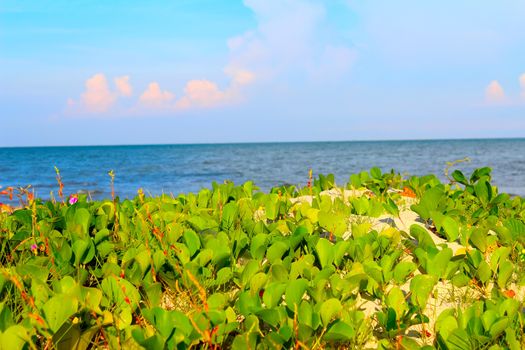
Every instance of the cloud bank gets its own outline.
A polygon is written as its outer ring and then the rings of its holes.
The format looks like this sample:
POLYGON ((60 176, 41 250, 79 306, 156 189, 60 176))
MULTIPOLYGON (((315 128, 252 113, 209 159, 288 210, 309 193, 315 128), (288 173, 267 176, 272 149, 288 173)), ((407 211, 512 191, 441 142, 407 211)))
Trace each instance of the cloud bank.
POLYGON ((227 83, 222 88, 218 82, 207 79, 193 79, 184 83, 179 94, 161 88, 158 82, 152 81, 134 98, 130 75, 114 78, 114 88, 109 86, 108 80, 104 74, 98 73, 86 80, 84 91, 78 99, 68 99, 67 110, 69 115, 98 115, 113 114, 124 115, 173 114, 191 110, 217 108, 239 104, 246 100, 248 87, 256 85, 262 91, 272 91, 272 85, 284 85, 311 82, 318 87, 322 83, 330 79, 343 81, 356 57, 355 51, 349 46, 342 45, 334 40, 335 34, 326 29, 326 11, 322 1, 285 0, 245 0, 243 4, 253 12, 257 22, 257 26, 227 40, 229 59, 223 70, 227 83))

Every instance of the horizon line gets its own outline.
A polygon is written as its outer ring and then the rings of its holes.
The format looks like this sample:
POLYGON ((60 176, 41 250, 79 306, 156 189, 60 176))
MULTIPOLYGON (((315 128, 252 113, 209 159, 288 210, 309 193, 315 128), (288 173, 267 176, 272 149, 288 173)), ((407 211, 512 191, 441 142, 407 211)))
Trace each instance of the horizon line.
POLYGON ((311 143, 341 143, 374 142, 409 142, 432 141, 472 141, 489 140, 493 141, 498 140, 525 140, 525 136, 518 137, 492 137, 438 138, 425 138, 403 139, 366 139, 344 140, 318 140, 282 141, 243 141, 221 142, 205 142, 171 143, 148 143, 126 144, 105 144, 51 145, 42 145, 6 146, 0 146, 0 149, 36 148, 72 148, 95 147, 129 147, 152 146, 189 146, 212 145, 243 145, 266 144, 288 144, 311 143))

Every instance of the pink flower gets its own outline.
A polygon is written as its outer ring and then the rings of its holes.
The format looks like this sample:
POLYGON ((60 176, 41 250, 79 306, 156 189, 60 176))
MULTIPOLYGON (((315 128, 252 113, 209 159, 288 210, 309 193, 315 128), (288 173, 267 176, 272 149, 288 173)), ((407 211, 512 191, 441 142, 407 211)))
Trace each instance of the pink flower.
POLYGON ((30 248, 33 253, 37 254, 38 249, 38 245, 36 244, 32 244, 30 248))
POLYGON ((69 204, 73 205, 74 204, 78 202, 78 196, 76 195, 71 195, 71 196, 69 200, 69 204))

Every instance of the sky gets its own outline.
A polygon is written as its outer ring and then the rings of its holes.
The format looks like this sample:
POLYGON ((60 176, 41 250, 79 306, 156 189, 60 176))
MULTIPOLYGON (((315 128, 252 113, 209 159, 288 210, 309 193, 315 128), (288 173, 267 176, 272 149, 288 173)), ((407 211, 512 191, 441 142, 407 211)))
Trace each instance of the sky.
POLYGON ((525 137, 525 1, 521 0, 427 0, 378 1, 374 0, 161 0, 148 2, 131 0, 94 1, 80 0, 1 0, 0 5, 0 147, 27 146, 304 141, 507 137, 525 137))

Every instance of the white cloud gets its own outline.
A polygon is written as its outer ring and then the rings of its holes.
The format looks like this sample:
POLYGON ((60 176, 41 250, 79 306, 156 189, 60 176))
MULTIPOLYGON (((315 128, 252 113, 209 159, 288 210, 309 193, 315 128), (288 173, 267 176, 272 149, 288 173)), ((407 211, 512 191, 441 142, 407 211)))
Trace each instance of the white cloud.
POLYGON ((228 40, 231 56, 227 70, 245 70, 253 73, 260 81, 274 81, 281 78, 285 81, 288 75, 292 75, 304 78, 313 77, 317 79, 322 78, 325 72, 335 76, 347 72, 355 58, 355 53, 352 48, 342 45, 337 45, 332 42, 333 33, 326 34, 325 18, 326 12, 322 2, 294 0, 245 0, 244 4, 252 10, 257 18, 258 24, 256 28, 228 40))
POLYGON ((494 80, 493 81, 489 83, 485 90, 485 98, 488 103, 495 104, 504 102, 506 99, 505 93, 501 85, 498 81, 494 80))

